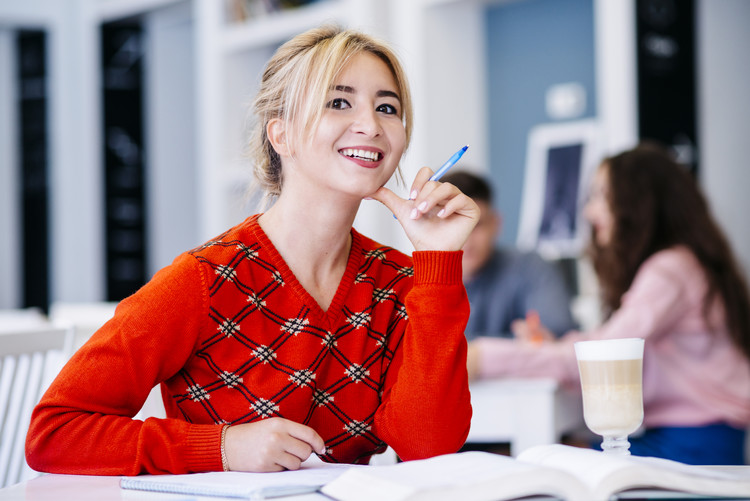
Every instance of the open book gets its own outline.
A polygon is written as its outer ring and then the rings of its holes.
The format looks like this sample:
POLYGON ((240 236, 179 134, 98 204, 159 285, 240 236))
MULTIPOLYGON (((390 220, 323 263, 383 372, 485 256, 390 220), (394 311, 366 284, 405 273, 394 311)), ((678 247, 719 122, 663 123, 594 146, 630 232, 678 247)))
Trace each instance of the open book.
POLYGON ((521 453, 517 459, 483 452, 467 452, 384 466, 378 466, 350 469, 320 489, 324 494, 341 501, 377 501, 387 499, 392 501, 443 500, 479 501, 506 500, 532 496, 549 495, 569 501, 607 501, 612 495, 633 489, 653 488, 679 492, 750 499, 750 471, 741 467, 736 471, 693 466, 661 459, 626 456, 610 456, 598 451, 561 445, 546 445, 531 448, 521 453))

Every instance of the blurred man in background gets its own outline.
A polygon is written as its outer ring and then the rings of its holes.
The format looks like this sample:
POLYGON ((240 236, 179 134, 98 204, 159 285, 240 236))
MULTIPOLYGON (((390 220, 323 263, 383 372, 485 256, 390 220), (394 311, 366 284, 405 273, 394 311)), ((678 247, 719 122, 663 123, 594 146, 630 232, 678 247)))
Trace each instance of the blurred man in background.
POLYGON ((480 219, 463 248, 463 279, 471 306, 470 318, 465 333, 469 341, 478 336, 513 337, 512 324, 515 320, 522 319, 533 325, 540 322, 555 335, 559 336, 576 327, 570 308, 571 293, 560 272, 554 265, 532 252, 522 252, 514 248, 497 246, 496 242, 502 228, 502 216, 493 208, 492 189, 485 179, 465 171, 455 171, 445 175, 440 181, 453 184, 478 204, 481 211, 480 219))

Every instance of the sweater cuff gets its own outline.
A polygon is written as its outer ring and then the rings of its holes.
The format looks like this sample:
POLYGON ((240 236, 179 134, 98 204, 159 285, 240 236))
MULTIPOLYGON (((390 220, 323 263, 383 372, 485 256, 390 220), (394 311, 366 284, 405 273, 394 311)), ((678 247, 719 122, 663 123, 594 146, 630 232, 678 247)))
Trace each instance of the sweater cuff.
POLYGON ((223 471, 221 455, 221 434, 223 425, 215 425, 197 424, 191 426, 187 438, 187 444, 185 462, 188 471, 193 472, 223 471))
POLYGON ((463 251, 415 251, 412 256, 414 267, 414 281, 415 285, 428 284, 445 284, 450 285, 462 283, 462 257, 463 251))

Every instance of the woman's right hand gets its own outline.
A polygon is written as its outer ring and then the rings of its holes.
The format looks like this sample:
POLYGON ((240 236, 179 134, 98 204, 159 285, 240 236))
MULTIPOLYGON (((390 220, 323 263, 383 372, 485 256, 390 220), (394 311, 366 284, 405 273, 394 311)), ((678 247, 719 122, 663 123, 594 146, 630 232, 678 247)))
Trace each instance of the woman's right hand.
POLYGON ((436 251, 457 251, 461 249, 477 223, 479 219, 480 210, 476 203, 452 184, 428 180, 433 173, 429 167, 423 167, 418 173, 411 188, 411 195, 415 198, 406 200, 400 197, 388 188, 382 187, 369 197, 382 203, 397 217, 407 236, 417 251, 431 250, 436 251))
POLYGON ((510 328, 516 339, 533 344, 539 344, 546 342, 554 341, 555 337, 541 322, 538 313, 534 311, 528 311, 525 320, 519 319, 512 321, 510 328))
POLYGON ((308 426, 282 418, 276 417, 256 422, 230 426, 226 431, 225 442, 225 451, 229 471, 270 472, 299 469, 300 465, 313 453, 324 454, 326 449, 324 441, 317 432, 308 426))

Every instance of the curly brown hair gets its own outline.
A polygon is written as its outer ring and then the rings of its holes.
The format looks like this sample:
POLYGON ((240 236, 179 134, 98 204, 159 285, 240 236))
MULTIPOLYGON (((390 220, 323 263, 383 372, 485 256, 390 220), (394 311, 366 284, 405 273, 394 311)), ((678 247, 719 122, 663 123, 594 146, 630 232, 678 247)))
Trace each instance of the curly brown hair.
POLYGON ((589 252, 601 286, 603 304, 608 315, 619 308, 623 294, 629 289, 641 264, 654 253, 680 244, 691 250, 705 271, 710 290, 704 300, 704 316, 715 299, 719 297, 725 309, 727 326, 735 343, 750 357, 750 300, 746 281, 725 235, 712 215, 707 201, 692 174, 683 166, 677 163, 661 145, 648 142, 639 145, 635 148, 603 160, 599 168, 608 169, 608 203, 614 219, 613 233, 608 245, 600 245, 592 235, 589 252))

